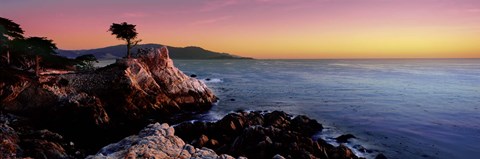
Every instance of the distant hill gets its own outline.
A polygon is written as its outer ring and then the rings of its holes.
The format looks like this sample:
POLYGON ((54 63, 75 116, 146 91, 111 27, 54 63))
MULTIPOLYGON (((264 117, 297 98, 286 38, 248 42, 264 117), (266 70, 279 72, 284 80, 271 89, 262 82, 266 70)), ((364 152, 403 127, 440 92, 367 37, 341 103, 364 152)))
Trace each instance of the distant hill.
MULTIPOLYGON (((253 59, 246 57, 242 57, 226 53, 222 53, 206 50, 200 47, 188 46, 190 47, 174 47, 168 46, 169 51, 170 55, 170 58, 175 59, 253 59)), ((110 59, 121 58, 126 55, 126 45, 117 45, 115 46, 111 46, 103 48, 84 50, 64 50, 60 49, 56 51, 60 56, 64 56, 70 58, 74 58, 78 56, 87 54, 91 54, 95 55, 99 59, 110 59)), ((133 52, 140 48, 144 49, 149 48, 158 48, 164 45, 156 44, 143 44, 139 45, 132 49, 133 52)))

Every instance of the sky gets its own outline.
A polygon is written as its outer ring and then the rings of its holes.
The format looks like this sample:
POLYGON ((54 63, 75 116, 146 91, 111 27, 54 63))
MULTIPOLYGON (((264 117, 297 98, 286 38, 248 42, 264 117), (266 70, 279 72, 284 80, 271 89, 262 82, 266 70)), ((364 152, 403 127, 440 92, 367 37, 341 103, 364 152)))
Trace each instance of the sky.
POLYGON ((83 0, 79 1, 69 0, 0 0, 0 17, 8 18, 21 25, 27 36, 39 36, 52 38, 60 49, 88 49, 123 44, 107 31, 112 23, 128 22, 136 25, 142 43, 156 43, 174 46, 199 46, 209 50, 263 59, 319 59, 352 58, 480 58, 480 0, 83 0))

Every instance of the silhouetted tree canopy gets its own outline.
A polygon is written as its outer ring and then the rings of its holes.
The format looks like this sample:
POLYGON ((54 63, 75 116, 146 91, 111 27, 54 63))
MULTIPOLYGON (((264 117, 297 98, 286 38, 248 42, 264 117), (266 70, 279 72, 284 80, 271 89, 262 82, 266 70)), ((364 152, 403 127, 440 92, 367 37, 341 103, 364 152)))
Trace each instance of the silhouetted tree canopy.
POLYGON ((23 34, 24 32, 20 25, 15 23, 11 20, 4 18, 0 17, 0 53, 1 57, 3 57, 0 61, 3 65, 4 62, 7 65, 9 65, 11 60, 10 54, 9 47, 11 40, 16 39, 23 39, 23 34))
POLYGON ((75 60, 80 61, 94 61, 98 62, 96 57, 92 54, 85 54, 87 55, 82 55, 75 58, 75 60))
POLYGON ((8 48, 11 53, 11 65, 24 70, 28 70, 32 68, 31 67, 35 65, 32 54, 30 54, 29 49, 29 45, 25 39, 14 39, 10 41, 9 42, 9 48, 8 48))
POLYGON ((63 69, 74 70, 76 65, 78 70, 86 68, 93 69, 93 62, 98 62, 93 55, 85 55, 81 56, 76 59, 68 59, 68 58, 56 55, 56 44, 51 40, 45 37, 31 37, 25 38, 23 35, 24 31, 19 25, 8 19, 0 17, 0 55, 4 58, 0 58, 1 66, 7 66, 23 70, 30 70, 35 65, 35 71, 38 75, 41 65, 46 68, 63 69))
POLYGON ((23 34, 24 32, 20 25, 15 23, 12 21, 8 19, 0 17, 0 45, 6 45, 7 41, 17 38, 23 38, 23 34))
POLYGON ((57 48, 55 43, 53 43, 53 40, 48 39, 45 37, 30 37, 25 40, 27 44, 27 53, 31 54, 32 55, 38 55, 44 57, 46 57, 50 55, 53 55, 58 54, 54 51, 59 48, 57 48))
POLYGON ((85 55, 80 56, 76 58, 75 57, 76 65, 78 70, 93 70, 94 68, 94 62, 98 63, 98 61, 96 57, 92 54, 87 54, 85 55))
POLYGON ((122 22, 124 23, 116 24, 118 23, 113 23, 110 27, 109 31, 110 31, 112 35, 116 35, 117 40, 118 39, 125 40, 127 43, 127 58, 130 58, 131 56, 131 49, 137 45, 141 40, 134 40, 136 39, 138 34, 136 31, 136 25, 125 23, 127 22, 122 22))
POLYGON ((35 63, 36 69, 35 67, 35 72, 38 76, 40 72, 40 63, 42 58, 43 58, 47 59, 52 57, 51 56, 56 54, 55 50, 57 49, 56 44, 52 42, 54 40, 50 40, 45 37, 30 37, 26 39, 25 38, 26 48, 26 52, 27 56, 33 57, 34 55, 35 59, 35 63))

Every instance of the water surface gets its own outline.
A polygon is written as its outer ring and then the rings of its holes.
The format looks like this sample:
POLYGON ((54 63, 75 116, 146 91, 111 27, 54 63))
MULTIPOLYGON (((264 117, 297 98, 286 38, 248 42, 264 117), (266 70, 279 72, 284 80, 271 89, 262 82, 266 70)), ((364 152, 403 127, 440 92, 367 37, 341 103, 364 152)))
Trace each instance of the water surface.
POLYGON ((327 128, 319 136, 326 139, 345 133, 351 133, 359 138, 348 145, 350 146, 361 145, 375 152, 362 154, 368 157, 382 151, 388 158, 471 158, 480 155, 480 59, 461 59, 427 60, 420 60, 174 60, 175 65, 187 74, 197 74, 198 78, 204 80, 221 100, 218 105, 212 108, 208 118, 218 119, 229 112, 237 110, 281 110, 294 114, 305 114, 323 123, 327 128))

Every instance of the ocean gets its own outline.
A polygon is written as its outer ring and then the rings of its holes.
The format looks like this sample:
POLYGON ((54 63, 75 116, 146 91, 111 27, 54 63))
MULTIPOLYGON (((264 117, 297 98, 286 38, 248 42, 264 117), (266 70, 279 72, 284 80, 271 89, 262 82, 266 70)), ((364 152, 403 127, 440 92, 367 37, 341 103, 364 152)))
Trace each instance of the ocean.
POLYGON ((334 144, 333 138, 343 134, 354 134, 357 138, 346 144, 355 150, 358 155, 372 158, 379 153, 383 153, 390 159, 420 158, 463 159, 480 157, 480 59, 400 59, 398 60, 174 60, 174 64, 187 75, 194 74, 208 85, 221 100, 209 112, 198 118, 205 120, 217 120, 231 112, 241 110, 279 110, 298 115, 306 115, 319 121, 326 128, 316 136, 327 140, 334 144), (368 152, 358 150, 363 146, 368 152))

